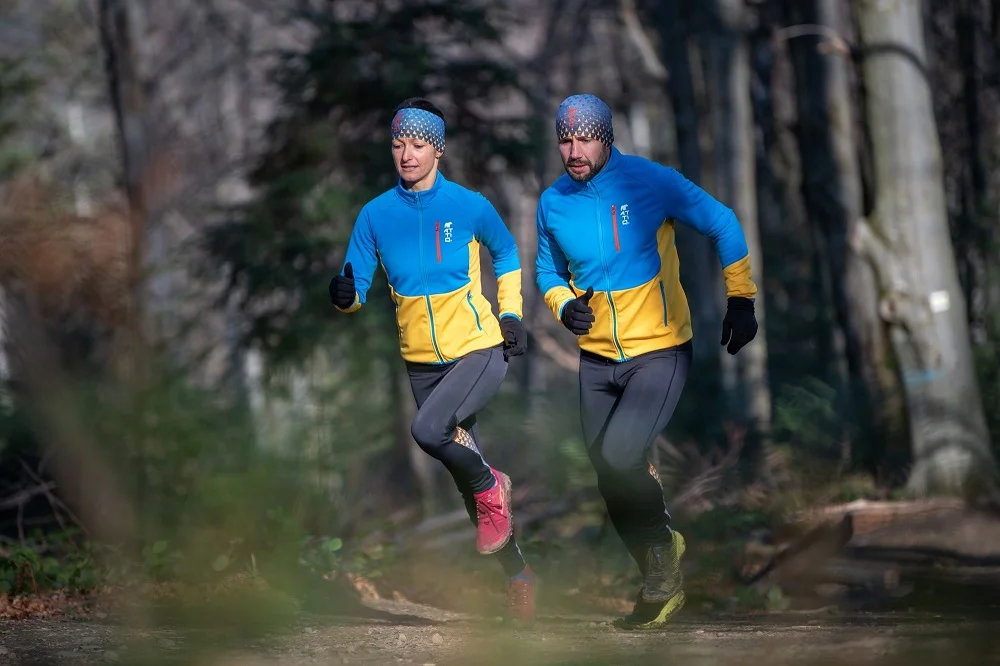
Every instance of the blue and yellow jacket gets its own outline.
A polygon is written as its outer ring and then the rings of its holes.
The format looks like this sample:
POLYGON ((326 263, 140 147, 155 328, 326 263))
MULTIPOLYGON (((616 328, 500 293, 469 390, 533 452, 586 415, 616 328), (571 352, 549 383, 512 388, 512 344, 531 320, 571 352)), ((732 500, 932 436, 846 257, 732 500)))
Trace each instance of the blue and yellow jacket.
POLYGON ((498 280, 499 316, 522 317, 521 271, 516 242, 492 204, 482 195, 449 181, 439 172, 431 189, 413 193, 399 185, 368 202, 357 215, 344 262, 352 263, 357 294, 353 305, 341 311, 356 312, 365 302, 375 269, 381 263, 387 277, 396 312, 401 354, 407 361, 437 364, 452 362, 473 351, 493 346, 503 341, 499 323, 481 289, 480 243, 484 244, 491 255, 498 280))
POLYGON ((546 302, 558 320, 566 303, 593 286, 594 295, 590 302, 596 320, 588 333, 577 338, 581 349, 618 361, 686 342, 692 337, 691 318, 687 299, 679 280, 679 262, 675 244, 674 221, 686 224, 714 240, 725 278, 727 296, 756 297, 745 237, 734 212, 675 170, 638 156, 624 155, 613 146, 607 165, 589 182, 576 182, 565 174, 542 193, 537 209, 538 247, 535 278, 546 302))

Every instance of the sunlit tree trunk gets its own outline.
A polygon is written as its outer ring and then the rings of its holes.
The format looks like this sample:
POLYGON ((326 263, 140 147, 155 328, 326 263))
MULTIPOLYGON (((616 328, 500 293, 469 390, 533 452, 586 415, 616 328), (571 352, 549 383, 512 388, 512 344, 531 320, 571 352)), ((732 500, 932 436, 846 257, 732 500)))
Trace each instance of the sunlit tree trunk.
POLYGON ((785 0, 790 50, 795 71, 798 115, 798 141, 803 161, 803 193, 810 219, 820 226, 825 242, 825 259, 837 320, 844 337, 844 346, 855 409, 865 433, 865 451, 854 454, 872 468, 882 462, 882 450, 888 437, 896 440, 903 435, 898 430, 906 416, 901 404, 889 405, 889 396, 897 393, 898 382, 889 364, 883 328, 878 311, 878 293, 872 266, 848 246, 848 237, 862 216, 862 190, 856 131, 851 102, 850 65, 842 38, 848 27, 849 16, 839 0, 785 0), (797 32, 808 26, 822 26, 826 29, 808 28, 809 35, 797 32), (889 426, 896 423, 895 433, 889 426))
POLYGON ((964 298, 958 280, 945 203, 941 151, 933 113, 931 89, 925 66, 924 30, 920 0, 858 0, 855 5, 866 91, 865 110, 872 147, 875 183, 875 208, 867 223, 857 226, 852 242, 872 261, 878 272, 881 292, 880 312, 889 325, 891 344, 905 392, 914 465, 909 480, 909 490, 918 495, 941 493, 976 495, 994 488, 995 467, 990 450, 981 399, 973 366, 964 298))

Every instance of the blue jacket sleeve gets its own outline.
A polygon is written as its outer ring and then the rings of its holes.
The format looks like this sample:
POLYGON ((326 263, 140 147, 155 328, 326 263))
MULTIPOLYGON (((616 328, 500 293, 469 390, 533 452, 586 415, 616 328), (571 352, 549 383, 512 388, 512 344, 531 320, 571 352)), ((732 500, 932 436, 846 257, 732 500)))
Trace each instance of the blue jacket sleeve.
POLYGON ((536 260, 536 283, 547 305, 558 320, 561 316, 564 304, 576 297, 570 286, 571 276, 567 259, 557 242, 546 226, 543 203, 540 199, 536 212, 537 247, 536 260))
POLYGON ((482 195, 477 195, 481 202, 481 211, 477 218, 475 237, 483 242, 491 256, 498 285, 498 305, 500 317, 509 316, 522 318, 521 267, 516 241, 491 202, 482 195))
POLYGON ((360 308, 366 301, 367 292, 371 285, 374 273, 378 265, 377 248, 367 207, 361 210, 355 222, 350 238, 344 262, 351 264, 355 279, 356 295, 355 302, 349 307, 341 311, 352 312, 360 308))
POLYGON ((703 189, 671 167, 653 163, 655 174, 653 179, 658 190, 666 194, 664 218, 676 220, 693 228, 713 241, 723 270, 728 296, 755 297, 757 289, 752 280, 748 247, 743 230, 733 210, 709 194, 703 189))

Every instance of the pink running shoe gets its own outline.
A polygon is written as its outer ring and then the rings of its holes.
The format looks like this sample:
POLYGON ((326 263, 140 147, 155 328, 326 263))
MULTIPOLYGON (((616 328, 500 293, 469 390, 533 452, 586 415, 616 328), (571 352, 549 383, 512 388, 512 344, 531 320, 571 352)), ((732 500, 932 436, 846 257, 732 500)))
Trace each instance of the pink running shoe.
POLYGON ((482 554, 491 554, 497 552, 507 543, 513 532, 513 519, 510 506, 511 486, 511 479, 504 473, 491 468, 493 474, 497 481, 492 488, 474 495, 477 514, 477 551, 482 554))

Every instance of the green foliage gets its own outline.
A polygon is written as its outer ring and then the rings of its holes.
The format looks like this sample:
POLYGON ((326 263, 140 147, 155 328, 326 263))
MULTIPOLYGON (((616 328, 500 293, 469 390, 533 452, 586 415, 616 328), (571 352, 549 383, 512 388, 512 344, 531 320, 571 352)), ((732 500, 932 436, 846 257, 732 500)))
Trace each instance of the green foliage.
POLYGON ((163 371, 146 394, 126 396, 91 382, 73 394, 63 407, 87 423, 86 441, 101 442, 103 458, 111 465, 135 514, 139 540, 137 544, 115 544, 106 554, 109 577, 122 580, 138 574, 156 580, 208 581, 250 568, 297 570, 301 543, 317 526, 336 527, 341 500, 329 487, 330 479, 341 478, 351 458, 329 460, 324 469, 316 469, 310 457, 294 451, 271 450, 255 436, 252 419, 243 405, 224 401, 218 395, 193 387, 175 374, 163 371))
POLYGON ((775 397, 774 416, 775 435, 778 439, 789 443, 797 455, 816 456, 829 459, 840 454, 843 442, 851 437, 850 425, 844 414, 844 399, 835 387, 818 378, 806 376, 797 382, 782 386, 775 397))
POLYGON ((37 157, 26 143, 17 141, 19 132, 28 121, 35 110, 34 93, 40 84, 36 76, 30 73, 25 62, 19 59, 9 58, 0 58, 0 180, 9 178, 37 157))
POLYGON ((784 611, 790 607, 791 601, 778 586, 773 586, 763 595, 754 588, 748 587, 739 587, 736 591, 734 600, 739 609, 746 611, 784 611))
POLYGON ((52 534, 45 534, 40 531, 33 531, 25 540, 6 547, 6 557, 0 557, 0 592, 11 594, 27 593, 37 591, 59 590, 84 591, 92 589, 100 580, 101 573, 94 557, 93 546, 81 541, 79 533, 73 529, 52 534))
POLYGON ((686 520, 678 528, 689 541, 725 543, 737 540, 741 542, 748 535, 755 530, 768 528, 770 524, 769 517, 764 512, 737 510, 719 506, 700 514, 694 518, 686 520))
MULTIPOLYGON (((260 195, 250 204, 230 211, 228 221, 210 230, 204 240, 214 272, 220 263, 229 267, 229 295, 235 295, 251 323, 244 337, 245 344, 259 344, 273 362, 299 362, 343 332, 345 318, 333 316, 326 289, 344 252, 357 211, 365 201, 395 185, 397 177, 391 161, 388 133, 393 108, 407 96, 427 96, 441 104, 448 119, 448 148, 441 170, 458 161, 474 166, 467 172, 471 186, 488 178, 482 167, 499 156, 512 168, 525 164, 529 153, 523 119, 493 120, 482 110, 510 99, 517 90, 516 70, 485 52, 497 46, 504 17, 499 9, 463 0, 425 0, 403 3, 377 2, 351 18, 330 10, 298 15, 316 32, 314 40, 306 51, 284 53, 273 75, 282 92, 286 111, 268 129, 270 147, 250 176, 260 195), (456 48, 462 51, 461 57, 445 55, 456 48)), ((355 356, 384 356, 395 352, 393 311, 384 282, 378 274, 368 297, 371 326, 350 328, 355 356)))
POLYGON ((562 477, 565 481, 566 489, 576 491, 593 485, 595 478, 591 462, 587 452, 585 443, 578 438, 565 438, 559 443, 558 450, 560 454, 562 477))

